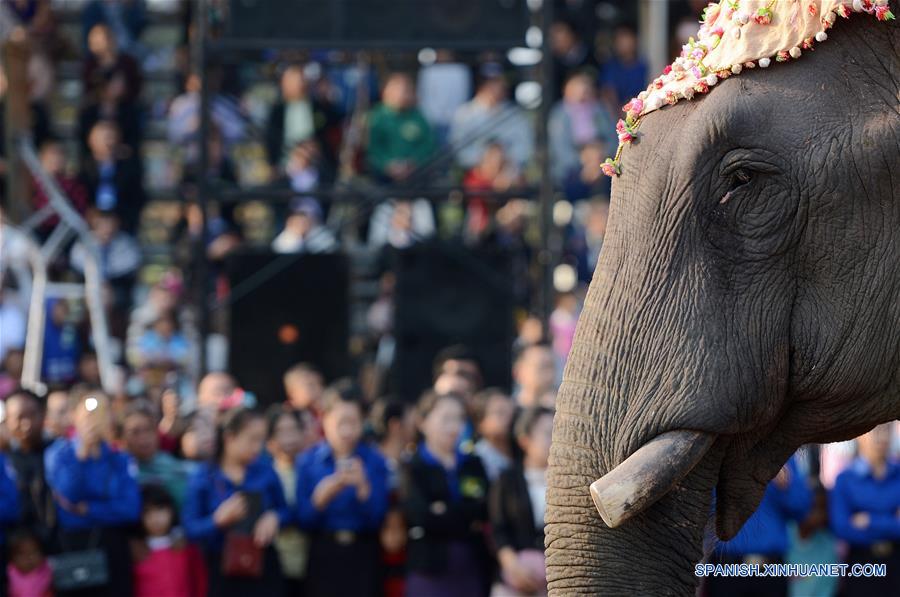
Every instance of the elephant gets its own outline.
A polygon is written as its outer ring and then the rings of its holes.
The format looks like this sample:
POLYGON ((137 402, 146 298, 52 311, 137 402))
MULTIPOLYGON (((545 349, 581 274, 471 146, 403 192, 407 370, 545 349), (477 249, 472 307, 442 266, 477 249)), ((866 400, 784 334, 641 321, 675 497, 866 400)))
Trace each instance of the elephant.
POLYGON ((848 440, 900 415, 900 57, 897 21, 873 24, 863 17, 837 21, 827 40, 799 60, 726 78, 709 94, 662 108, 644 116, 640 135, 622 154, 622 170, 613 182, 607 235, 582 311, 557 398, 548 480, 545 540, 550 595, 691 595, 698 587, 694 568, 719 540, 731 539, 758 506, 767 483, 802 444, 848 440), (600 517, 588 487, 609 473, 613 493, 645 493, 615 512, 605 512, 612 528, 600 517))

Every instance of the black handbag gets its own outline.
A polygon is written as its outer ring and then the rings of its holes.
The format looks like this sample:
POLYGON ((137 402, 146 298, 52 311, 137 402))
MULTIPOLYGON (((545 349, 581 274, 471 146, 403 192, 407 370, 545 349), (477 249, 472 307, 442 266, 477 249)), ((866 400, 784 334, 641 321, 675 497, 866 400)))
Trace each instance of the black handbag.
POLYGON ((91 588, 104 585, 109 582, 109 573, 107 556, 104 551, 96 547, 100 535, 95 528, 91 535, 91 547, 87 549, 58 554, 49 558, 54 588, 59 591, 70 591, 91 588))

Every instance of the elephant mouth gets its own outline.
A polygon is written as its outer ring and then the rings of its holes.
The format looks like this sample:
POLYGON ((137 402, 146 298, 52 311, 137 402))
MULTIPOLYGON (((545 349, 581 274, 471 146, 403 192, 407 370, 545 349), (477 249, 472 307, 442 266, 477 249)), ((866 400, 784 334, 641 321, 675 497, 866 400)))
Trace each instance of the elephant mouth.
POLYGON ((702 431, 678 429, 662 433, 646 443, 620 464, 590 486, 590 492, 595 505, 602 519, 611 529, 645 510, 668 493, 674 486, 690 473, 706 454, 717 438, 716 434, 702 431))

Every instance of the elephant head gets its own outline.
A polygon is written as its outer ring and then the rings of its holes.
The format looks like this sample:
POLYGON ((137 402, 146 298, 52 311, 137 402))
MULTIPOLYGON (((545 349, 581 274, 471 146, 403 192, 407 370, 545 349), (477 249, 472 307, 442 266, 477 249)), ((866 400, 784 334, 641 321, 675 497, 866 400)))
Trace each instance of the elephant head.
POLYGON ((694 566, 714 539, 731 539, 757 506, 767 483, 799 445, 850 439, 880 423, 900 417, 900 232, 900 38, 896 22, 878 23, 858 18, 837 21, 825 42, 799 60, 722 79, 712 93, 644 115, 639 138, 623 151, 621 174, 614 180, 607 235, 582 313, 558 397, 550 465, 546 523, 547 566, 551 594, 692 594, 695 588, 694 566), (608 500, 607 526, 592 501, 588 486, 609 474, 597 501, 608 500))

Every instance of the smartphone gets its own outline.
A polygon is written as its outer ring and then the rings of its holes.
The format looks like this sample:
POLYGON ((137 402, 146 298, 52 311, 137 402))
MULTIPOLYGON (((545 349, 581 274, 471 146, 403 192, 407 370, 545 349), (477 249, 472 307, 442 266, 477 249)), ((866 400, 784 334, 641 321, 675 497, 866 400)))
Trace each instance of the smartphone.
POLYGON ((240 492, 245 501, 247 515, 232 528, 242 533, 252 534, 253 528, 262 513, 262 495, 258 492, 248 491, 240 492))

